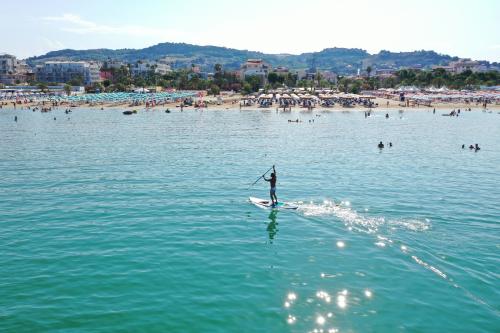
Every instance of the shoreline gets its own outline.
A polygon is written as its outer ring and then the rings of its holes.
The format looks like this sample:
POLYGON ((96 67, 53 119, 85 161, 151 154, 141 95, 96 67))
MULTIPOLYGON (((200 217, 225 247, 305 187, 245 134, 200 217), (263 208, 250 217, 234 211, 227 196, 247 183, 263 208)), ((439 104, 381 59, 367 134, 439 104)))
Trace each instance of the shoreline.
MULTIPOLYGON (((242 105, 242 101, 246 101, 246 97, 240 94, 230 95, 226 95, 198 97, 193 98, 193 104, 200 103, 206 105, 197 109, 194 105, 190 106, 183 106, 183 109, 212 110, 210 109, 225 110, 251 110, 255 111, 260 110, 287 112, 295 111, 304 112, 311 112, 315 110, 323 112, 343 112, 358 111, 375 112, 378 110, 396 110, 400 111, 409 110, 457 110, 465 111, 472 110, 500 110, 500 106, 496 98, 494 103, 489 103, 485 109, 480 101, 468 102, 463 100, 455 101, 448 101, 438 100, 434 102, 428 102, 424 103, 416 102, 409 97, 407 101, 399 101, 393 97, 383 96, 372 97, 371 100, 373 107, 365 106, 364 103, 357 101, 350 106, 344 106, 337 102, 331 107, 325 106, 320 103, 313 103, 312 109, 298 104, 286 108, 280 107, 277 102, 267 107, 262 107, 255 101, 250 105, 242 105)), ((184 98, 178 98, 168 101, 164 100, 153 106, 146 107, 147 100, 135 101, 135 105, 129 100, 114 101, 109 100, 91 101, 86 100, 76 101, 62 101, 54 106, 53 101, 42 99, 14 105, 13 100, 0 100, 0 111, 3 109, 23 109, 27 108, 48 109, 52 110, 63 109, 85 108, 95 110, 118 109, 125 111, 141 110, 146 111, 163 110, 170 109, 170 111, 181 109, 181 104, 184 98)))
MULTIPOLYGON (((297 112, 308 113, 316 111, 325 112, 376 112, 381 110, 394 111, 432 111, 460 109, 462 111, 468 111, 469 107, 473 111, 500 111, 500 105, 491 104, 485 109, 480 105, 474 105, 463 103, 437 103, 430 106, 418 105, 420 106, 403 106, 396 102, 391 100, 389 104, 385 103, 379 103, 379 106, 371 108, 358 105, 351 107, 345 107, 338 105, 331 107, 322 107, 320 106, 309 109, 305 107, 294 106, 284 111, 283 108, 272 106, 266 108, 255 106, 244 106, 240 107, 239 103, 226 102, 219 105, 211 104, 207 107, 197 108, 193 106, 183 106, 183 111, 196 110, 201 111, 208 110, 266 111, 271 111, 283 113, 297 112)), ((167 103, 164 105, 158 105, 146 108, 145 105, 131 106, 127 104, 110 104, 94 105, 84 104, 73 106, 66 104, 51 107, 48 103, 45 103, 45 107, 50 107, 54 110, 78 109, 82 108, 94 110, 118 110, 129 111, 133 110, 142 111, 164 111, 168 109, 171 111, 181 110, 180 103, 167 103)), ((1 106, 0 111, 5 110, 13 110, 26 111, 36 107, 41 108, 43 103, 38 102, 34 102, 23 104, 18 104, 14 108, 11 101, 7 103, 9 104, 1 106)))

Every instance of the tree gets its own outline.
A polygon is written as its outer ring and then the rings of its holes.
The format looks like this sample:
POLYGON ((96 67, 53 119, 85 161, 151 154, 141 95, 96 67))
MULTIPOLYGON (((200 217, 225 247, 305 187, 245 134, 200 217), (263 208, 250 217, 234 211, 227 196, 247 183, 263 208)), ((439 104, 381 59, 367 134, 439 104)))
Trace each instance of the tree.
POLYGON ((83 78, 80 74, 73 76, 69 82, 68 83, 72 86, 82 86, 84 82, 83 78))
POLYGON ((142 77, 136 77, 134 80, 134 85, 140 87, 145 87, 146 85, 146 80, 142 77))
POLYGON ((159 86, 164 87, 168 87, 169 85, 169 81, 164 79, 160 79, 159 83, 158 81, 159 86))
POLYGON ((224 82, 222 70, 222 65, 218 63, 214 65, 214 78, 215 84, 216 84, 220 87, 224 86, 224 82))
POLYGON ((323 88, 328 87, 330 83, 326 80, 324 79, 320 79, 319 83, 319 87, 323 88))
POLYGON ((202 82, 201 81, 198 75, 191 75, 190 80, 189 78, 188 85, 189 89, 194 90, 199 90, 202 82))
POLYGON ((125 66, 122 66, 118 69, 116 69, 112 68, 113 80, 112 78, 113 82, 112 83, 116 85, 120 84, 120 86, 128 87, 131 83, 131 80, 129 67, 125 66))
POLYGON ((442 87, 446 83, 444 79, 441 77, 437 77, 433 79, 432 82, 433 85, 439 88, 440 87, 442 87))
POLYGON ((252 93, 253 92, 252 85, 247 82, 245 84, 244 82, 243 88, 243 92, 247 95, 252 93))
POLYGON ((292 87, 296 85, 298 76, 297 74, 289 73, 288 72, 284 79, 284 83, 289 87, 292 87))
POLYGON ((319 70, 316 73, 316 77, 315 77, 317 84, 317 86, 321 87, 321 84, 322 76, 319 70))
POLYGON ((125 86, 125 85, 121 83, 117 83, 115 86, 115 89, 118 91, 127 91, 127 86, 125 86))
POLYGON ((38 84, 38 89, 39 89, 43 92, 49 91, 48 90, 48 85, 45 83, 43 82, 38 84))
POLYGON ((343 77, 339 80, 338 87, 338 89, 346 93, 348 92, 349 87, 351 83, 351 80, 349 78, 343 77))
POLYGON ((382 79, 381 80, 381 84, 380 84, 382 88, 395 88, 397 83, 395 77, 390 77, 382 79))
POLYGON ((354 82, 350 88, 350 93, 357 94, 359 93, 361 89, 361 85, 360 81, 356 81, 358 80, 354 81, 354 82))
POLYGON ((366 70, 368 75, 369 78, 372 71, 372 67, 371 66, 367 66, 366 70))
POLYGON ((210 94, 214 95, 215 96, 220 94, 220 89, 217 85, 213 84, 212 84, 210 88, 210 94))
POLYGON ((277 73, 273 72, 269 73, 267 78, 269 83, 274 87, 278 82, 279 81, 279 77, 277 73))
POLYGON ((104 91, 104 85, 100 82, 94 82, 91 86, 91 90, 95 92, 100 92, 104 91))
POLYGON ((245 77, 245 81, 251 85, 252 89, 253 92, 257 92, 261 85, 261 77, 260 77, 256 75, 251 75, 253 76, 247 76, 245 77))
POLYGON ((71 93, 71 86, 69 84, 65 84, 64 86, 64 90, 67 96, 69 96, 71 93))
POLYGON ((474 78, 476 77, 470 76, 465 80, 465 84, 468 86, 473 86, 478 84, 478 81, 474 78))
POLYGON ((267 94, 270 89, 272 89, 271 85, 268 83, 266 85, 265 83, 264 89, 264 93, 265 93, 267 94))
POLYGON ((312 86, 308 80, 302 79, 297 83, 297 86, 301 87, 306 88, 310 86, 312 86))

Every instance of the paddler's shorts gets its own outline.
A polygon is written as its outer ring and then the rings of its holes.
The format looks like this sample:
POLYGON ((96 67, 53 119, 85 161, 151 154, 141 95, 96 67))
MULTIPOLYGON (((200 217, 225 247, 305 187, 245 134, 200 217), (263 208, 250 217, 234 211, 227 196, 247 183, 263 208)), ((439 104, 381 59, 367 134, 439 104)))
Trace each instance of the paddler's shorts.
POLYGON ((275 194, 276 190, 276 187, 272 187, 270 190, 271 195, 272 194, 275 194))

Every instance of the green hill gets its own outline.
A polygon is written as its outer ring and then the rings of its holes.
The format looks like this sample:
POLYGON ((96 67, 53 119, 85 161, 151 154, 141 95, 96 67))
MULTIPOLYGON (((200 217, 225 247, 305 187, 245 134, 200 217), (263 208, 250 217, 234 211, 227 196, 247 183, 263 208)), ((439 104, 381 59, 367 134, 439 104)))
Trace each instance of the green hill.
POLYGON ((252 51, 213 46, 203 46, 181 43, 162 43, 142 49, 119 49, 115 50, 107 49, 74 50, 68 49, 53 51, 41 56, 27 58, 28 63, 32 65, 51 60, 91 60, 104 61, 108 59, 114 59, 129 62, 134 62, 140 60, 156 60, 167 56, 172 63, 174 68, 188 67, 192 64, 200 65, 205 71, 211 71, 216 63, 220 63, 227 69, 237 69, 247 58, 259 58, 265 60, 273 66, 286 66, 293 69, 303 69, 312 67, 324 70, 330 70, 342 74, 356 73, 358 69, 362 69, 369 65, 373 68, 428 67, 447 63, 458 58, 439 54, 433 51, 395 52, 383 51, 372 55, 361 49, 335 48, 328 48, 319 52, 303 53, 298 55, 282 54, 268 54, 252 51))

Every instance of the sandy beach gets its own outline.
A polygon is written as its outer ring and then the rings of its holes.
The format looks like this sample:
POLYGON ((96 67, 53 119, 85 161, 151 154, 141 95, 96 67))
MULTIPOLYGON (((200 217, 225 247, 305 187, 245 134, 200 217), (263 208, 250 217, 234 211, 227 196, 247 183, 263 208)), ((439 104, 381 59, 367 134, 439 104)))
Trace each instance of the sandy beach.
MULTIPOLYGON (((326 108, 320 106, 313 108, 313 111, 330 112, 353 112, 357 111, 398 110, 407 110, 405 109, 428 111, 450 110, 457 109, 465 110, 470 108, 473 111, 484 110, 483 106, 479 103, 434 103, 430 106, 420 105, 413 105, 408 107, 400 102, 388 99, 376 98, 374 101, 378 106, 371 108, 360 106, 346 107, 336 104, 335 106, 326 108)), ((152 111, 165 110, 169 109, 170 111, 181 110, 180 102, 173 102, 146 108, 144 104, 136 106, 131 106, 125 103, 121 104, 105 103, 97 105, 90 105, 89 103, 81 104, 75 107, 82 107, 99 110, 119 109, 124 111, 129 110, 135 110, 139 111, 144 110, 152 111)), ((261 108, 256 105, 250 106, 239 106, 239 98, 234 98, 224 99, 221 104, 214 103, 202 108, 196 108, 193 106, 183 106, 182 110, 191 110, 195 109, 202 110, 210 110, 214 109, 219 110, 266 111, 275 110, 282 112, 284 108, 277 108, 275 105, 267 108, 261 108)), ((50 107, 49 103, 42 104, 41 102, 29 102, 16 105, 16 109, 22 110, 23 109, 38 107, 50 107)), ((486 110, 500 111, 500 105, 492 104, 489 103, 486 110)), ((297 106, 293 106, 290 111, 312 112, 306 108, 297 106)), ((13 103, 3 101, 2 109, 13 109, 13 103)), ((70 108, 69 103, 61 103, 60 106, 52 107, 53 109, 70 108)), ((284 112, 290 112, 288 108, 284 112)))

